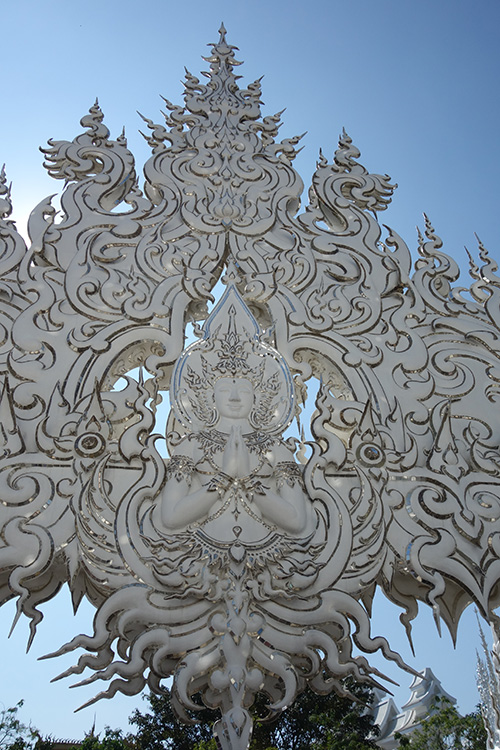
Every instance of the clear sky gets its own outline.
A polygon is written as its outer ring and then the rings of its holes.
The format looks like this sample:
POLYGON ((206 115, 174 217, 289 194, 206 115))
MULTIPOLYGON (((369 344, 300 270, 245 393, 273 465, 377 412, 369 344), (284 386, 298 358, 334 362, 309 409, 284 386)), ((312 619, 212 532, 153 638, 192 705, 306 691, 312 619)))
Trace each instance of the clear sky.
MULTIPOLYGON (((371 171, 389 174, 399 185, 390 208, 379 217, 416 248, 415 226, 426 211, 449 252, 466 269, 465 244, 474 255, 476 231, 495 258, 500 256, 498 239, 499 191, 498 87, 500 54, 500 3, 478 0, 220 0, 216 3, 124 0, 43 0, 18 0, 2 8, 2 59, 3 115, 0 121, 0 163, 5 160, 8 178, 13 181, 14 216, 22 229, 31 208, 62 187, 45 174, 38 149, 49 138, 70 140, 82 131, 78 121, 98 97, 114 138, 124 125, 139 168, 149 154, 138 130, 142 126, 136 110, 159 122, 160 94, 180 103, 184 65, 195 74, 208 68, 200 56, 207 53, 206 43, 217 41, 221 19, 226 24, 229 42, 238 46, 244 85, 263 75, 264 115, 286 108, 282 138, 309 131, 295 165, 308 187, 320 146, 328 157, 333 153, 339 133, 344 126, 362 152, 361 162, 371 171)), ((8 643, 6 639, 13 613, 12 603, 0 609, 1 676, 0 699, 7 707, 24 698, 23 718, 56 737, 80 738, 96 716, 97 729, 107 725, 126 728, 128 716, 140 699, 115 698, 73 716, 72 710, 93 694, 91 690, 68 690, 67 683, 49 684, 49 679, 70 663, 36 662, 36 656, 56 648, 79 631, 89 632, 92 612, 88 606, 74 623, 68 598, 64 592, 45 606, 46 616, 29 657, 24 656, 27 631, 22 622, 8 643)), ((386 634, 418 670, 430 666, 466 712, 478 702, 474 674, 477 631, 472 610, 467 612, 459 630, 458 647, 454 653, 447 633, 439 640, 428 611, 418 621, 415 634, 416 660, 411 660, 394 611, 382 606, 375 620, 377 632, 386 634)), ((396 695, 399 705, 408 698, 409 676, 401 674, 402 689, 396 695)))

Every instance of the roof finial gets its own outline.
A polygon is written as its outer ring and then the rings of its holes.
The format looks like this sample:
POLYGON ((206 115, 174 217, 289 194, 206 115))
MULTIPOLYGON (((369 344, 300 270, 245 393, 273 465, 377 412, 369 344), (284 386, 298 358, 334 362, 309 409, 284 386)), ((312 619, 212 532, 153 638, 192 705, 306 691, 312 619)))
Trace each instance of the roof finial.
POLYGON ((226 43, 226 39, 225 37, 227 32, 223 22, 221 22, 221 27, 220 25, 219 32, 220 36, 219 43, 226 43))

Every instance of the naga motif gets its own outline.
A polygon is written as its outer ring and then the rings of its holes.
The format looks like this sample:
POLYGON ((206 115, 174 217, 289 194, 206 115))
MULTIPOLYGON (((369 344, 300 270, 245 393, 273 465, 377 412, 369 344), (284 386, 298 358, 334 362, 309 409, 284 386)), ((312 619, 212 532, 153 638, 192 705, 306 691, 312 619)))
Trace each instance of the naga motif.
POLYGON ((30 247, 16 231, 5 171, 0 176, 0 601, 17 598, 17 615, 30 618, 32 640, 42 616, 38 606, 68 584, 76 608, 84 596, 97 608, 93 633, 77 636, 53 655, 81 648, 84 652, 66 674, 92 673, 83 680, 110 682, 95 698, 160 689, 172 675, 175 707, 181 716, 203 704, 221 710, 215 729, 223 750, 246 750, 252 733, 251 705, 258 692, 267 695, 271 717, 286 708, 302 690, 341 691, 345 675, 372 682, 380 676, 365 657, 376 650, 405 667, 385 639, 370 632, 370 604, 377 586, 399 607, 407 633, 421 601, 454 632, 462 612, 472 601, 490 622, 500 598, 500 424, 493 416, 500 397, 500 276, 481 243, 478 264, 471 260, 471 289, 454 287, 460 273, 426 217, 415 265, 405 242, 391 229, 382 230, 375 215, 389 204, 394 187, 386 175, 371 174, 358 162, 360 154, 344 132, 331 164, 321 154, 304 209, 299 206, 304 185, 292 165, 299 137, 276 141, 281 115, 261 117, 259 81, 240 90, 234 70, 238 63, 222 29, 209 57, 208 83, 187 73, 184 107, 168 103, 164 125, 145 118, 151 150, 141 190, 124 135, 112 140, 97 102, 81 122, 85 132, 71 141, 49 141, 45 165, 53 178, 65 180, 59 218, 48 197, 33 210, 29 222, 30 247), (167 425, 155 426, 155 410, 168 391, 171 409, 167 425), (307 422, 308 438, 289 435, 293 421, 307 422), (167 434, 168 458, 160 455, 158 428, 167 434), (196 339, 186 347, 186 332, 191 325, 196 339))

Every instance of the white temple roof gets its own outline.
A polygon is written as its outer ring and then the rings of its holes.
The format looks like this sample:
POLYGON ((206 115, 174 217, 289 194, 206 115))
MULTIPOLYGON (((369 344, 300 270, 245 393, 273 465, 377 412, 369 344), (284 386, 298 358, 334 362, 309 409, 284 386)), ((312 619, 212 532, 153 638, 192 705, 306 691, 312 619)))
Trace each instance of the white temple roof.
POLYGON ((436 710, 433 705, 436 698, 444 698, 454 704, 457 700, 443 688, 441 683, 428 666, 416 676, 410 686, 411 694, 408 700, 399 711, 393 699, 379 690, 374 691, 376 703, 373 710, 375 722, 381 731, 376 743, 385 750, 393 750, 400 744, 393 738, 396 731, 403 734, 409 733, 418 727, 423 720, 436 710))

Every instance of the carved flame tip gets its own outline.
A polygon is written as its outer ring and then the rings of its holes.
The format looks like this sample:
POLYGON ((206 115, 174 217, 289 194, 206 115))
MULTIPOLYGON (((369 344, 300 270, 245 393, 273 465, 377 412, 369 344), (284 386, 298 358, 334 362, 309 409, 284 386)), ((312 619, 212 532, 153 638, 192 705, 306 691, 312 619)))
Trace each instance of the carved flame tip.
POLYGON ((476 232, 474 232, 475 237, 478 244, 479 249, 485 252, 487 252, 487 251, 483 243, 480 238, 476 232))

